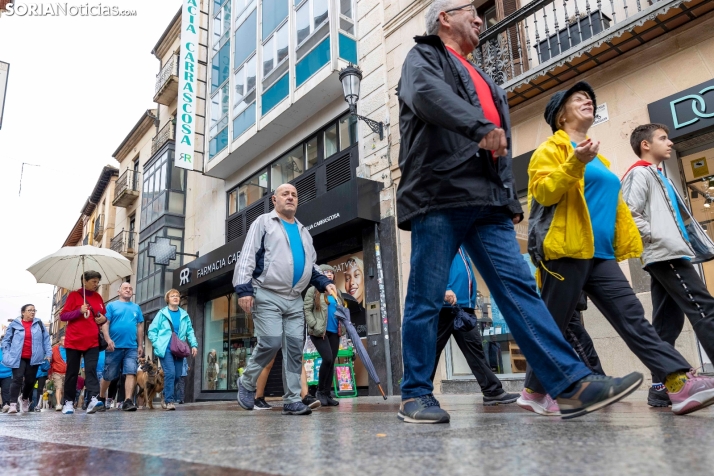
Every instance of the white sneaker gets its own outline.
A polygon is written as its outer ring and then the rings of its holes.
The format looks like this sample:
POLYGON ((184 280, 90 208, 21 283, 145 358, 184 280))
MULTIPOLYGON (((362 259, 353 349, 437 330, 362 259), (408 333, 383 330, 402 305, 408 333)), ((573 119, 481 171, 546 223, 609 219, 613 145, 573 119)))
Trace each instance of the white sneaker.
POLYGON ((105 411, 105 407, 103 402, 99 401, 97 397, 93 396, 90 402, 87 407, 86 413, 88 414, 92 414, 98 411, 105 411))
POLYGON ((14 414, 18 413, 17 406, 17 404, 15 403, 11 403, 9 407, 8 414, 14 414))
POLYGON ((56 403, 55 410, 58 411, 62 411, 63 407, 62 404, 58 403, 57 405, 56 403))
POLYGON ((62 408, 62 413, 65 414, 73 414, 74 412, 74 403, 70 401, 66 401, 63 407, 62 408))
POLYGON ((21 394, 18 398, 18 409, 19 413, 25 413, 29 412, 29 409, 30 403, 29 399, 22 399, 22 395, 21 394))
POLYGON ((114 406, 114 400, 110 398, 107 398, 106 402, 106 406, 107 410, 112 409, 114 406))
POLYGON ((10 407, 10 405, 6 403, 2 408, 2 413, 7 413, 10 407))

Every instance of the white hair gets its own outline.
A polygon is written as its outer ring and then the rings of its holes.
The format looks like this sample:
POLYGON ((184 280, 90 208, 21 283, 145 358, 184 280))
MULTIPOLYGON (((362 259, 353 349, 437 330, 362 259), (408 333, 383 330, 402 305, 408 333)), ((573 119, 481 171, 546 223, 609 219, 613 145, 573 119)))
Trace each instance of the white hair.
POLYGON ((426 31, 427 35, 437 35, 440 27, 439 14, 453 5, 456 0, 434 0, 427 9, 426 14, 426 31))

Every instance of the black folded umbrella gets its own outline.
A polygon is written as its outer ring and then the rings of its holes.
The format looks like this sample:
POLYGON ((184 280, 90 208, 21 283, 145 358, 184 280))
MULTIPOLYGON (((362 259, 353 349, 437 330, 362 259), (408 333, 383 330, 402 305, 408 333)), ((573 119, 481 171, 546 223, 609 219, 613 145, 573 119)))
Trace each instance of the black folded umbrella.
POLYGON ((355 351, 365 367, 370 377, 377 385, 384 399, 388 399, 381 386, 379 377, 355 327, 351 322, 349 309, 344 305, 340 305, 336 296, 333 296, 338 303, 335 316, 345 327, 347 333, 352 341, 355 351))

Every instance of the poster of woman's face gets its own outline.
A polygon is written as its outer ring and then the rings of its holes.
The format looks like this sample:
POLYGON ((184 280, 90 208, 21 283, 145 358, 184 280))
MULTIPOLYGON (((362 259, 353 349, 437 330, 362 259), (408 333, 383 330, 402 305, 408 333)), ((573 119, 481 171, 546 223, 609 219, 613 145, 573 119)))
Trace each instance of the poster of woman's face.
POLYGON ((363 259, 363 251, 350 254, 327 263, 336 269, 334 283, 340 291, 351 295, 359 303, 364 307, 365 291, 364 268, 363 259))

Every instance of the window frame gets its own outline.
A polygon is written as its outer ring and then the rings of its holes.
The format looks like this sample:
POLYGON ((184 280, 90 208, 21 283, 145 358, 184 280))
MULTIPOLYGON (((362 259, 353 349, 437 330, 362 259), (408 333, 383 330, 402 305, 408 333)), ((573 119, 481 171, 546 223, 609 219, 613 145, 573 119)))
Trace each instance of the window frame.
POLYGON ((333 2, 329 0, 327 2, 327 15, 324 21, 318 25, 314 24, 315 17, 314 16, 314 0, 303 0, 293 7, 296 20, 295 23, 295 31, 293 37, 295 44, 295 49, 296 51, 310 40, 314 35, 325 23, 329 23, 331 6, 333 2), (310 31, 306 37, 302 41, 298 41, 297 34, 298 34, 297 25, 297 12, 308 2, 309 23, 310 31))

